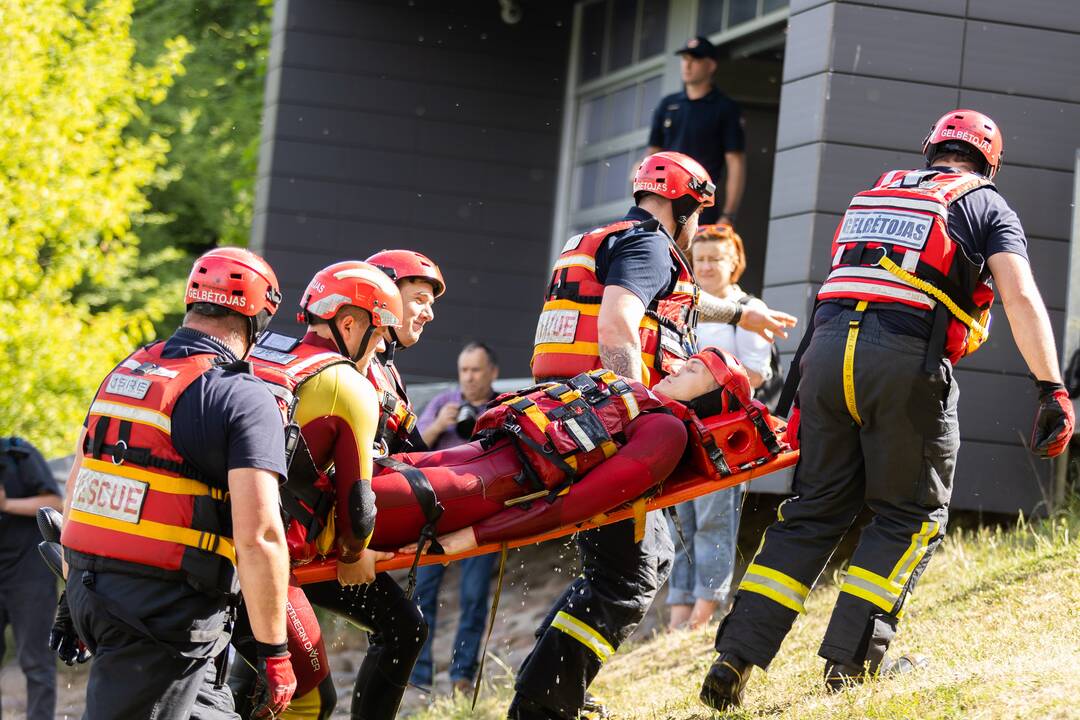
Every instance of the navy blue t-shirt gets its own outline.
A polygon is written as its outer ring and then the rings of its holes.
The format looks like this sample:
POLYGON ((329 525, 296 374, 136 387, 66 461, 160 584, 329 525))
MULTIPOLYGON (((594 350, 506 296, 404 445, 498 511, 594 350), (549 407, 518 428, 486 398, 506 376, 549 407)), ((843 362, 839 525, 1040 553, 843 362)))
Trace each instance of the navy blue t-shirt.
POLYGON ((177 399, 171 418, 171 438, 178 453, 199 470, 203 480, 216 487, 228 489, 228 471, 237 468, 255 468, 270 471, 284 477, 286 472, 283 422, 276 400, 266 385, 252 373, 248 363, 239 361, 230 349, 208 334, 181 326, 165 343, 162 353, 165 358, 178 358, 207 353, 217 355, 226 364, 211 369, 191 383, 177 399))
MULTIPOLYGON (((60 487, 40 452, 33 446, 20 437, 0 438, 0 481, 8 499, 16 499, 45 495, 61 495, 60 487)), ((36 547, 42 539, 38 530, 35 517, 0 512, 0 583, 25 581, 30 577, 38 577, 46 581, 51 581, 51 574, 38 555, 36 547)))
MULTIPOLYGON (((1027 239, 1017 215, 998 192, 989 186, 968 193, 948 207, 948 228, 950 237, 962 247, 970 259, 976 262, 983 261, 1000 252, 1009 252, 1027 259, 1027 239)), ((893 332, 929 339, 931 327, 930 319, 899 311, 887 311, 877 310, 884 327, 893 332)), ((838 314, 842 308, 838 303, 824 303, 815 314, 814 325, 819 325, 838 314)), ((949 173, 961 172, 955 168, 934 165, 931 169, 949 173)), ((984 267, 983 279, 990 278, 989 268, 984 267)))
POLYGON ((635 206, 628 211, 624 219, 647 225, 633 228, 609 239, 596 250, 596 272, 598 280, 605 285, 616 285, 633 292, 647 308, 654 299, 667 295, 674 287, 679 275, 679 269, 675 264, 669 249, 669 237, 665 230, 649 212, 635 206))
POLYGON ((201 353, 214 353, 230 364, 210 370, 194 381, 177 399, 172 416, 172 439, 176 450, 214 484, 227 488, 227 470, 239 468, 256 468, 276 473, 282 477, 286 474, 284 436, 282 417, 274 396, 263 382, 251 373, 250 365, 239 362, 230 350, 211 336, 189 328, 180 328, 166 342, 162 355, 167 358, 179 358, 201 353))
POLYGON ((741 109, 736 102, 714 87, 708 94, 696 100, 690 100, 684 91, 665 96, 654 111, 648 145, 687 154, 699 162, 709 173, 714 183, 720 184, 725 165, 725 152, 741 152, 745 150, 745 141, 741 109))

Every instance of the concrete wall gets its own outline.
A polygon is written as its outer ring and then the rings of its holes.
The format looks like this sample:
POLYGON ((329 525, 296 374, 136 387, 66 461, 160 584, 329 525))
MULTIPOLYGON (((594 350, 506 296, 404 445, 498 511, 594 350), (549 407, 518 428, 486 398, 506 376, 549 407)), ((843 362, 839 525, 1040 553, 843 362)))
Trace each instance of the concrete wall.
MULTIPOLYGON (((1080 124, 1080 87, 1074 69, 1080 66, 1080 17, 1072 0, 881 0, 860 2, 813 0, 793 0, 785 61, 765 284, 769 304, 797 310, 804 320, 817 287, 827 273, 832 232, 850 197, 886 169, 921 166, 919 147, 930 123, 952 107, 974 107, 994 117, 1005 133, 1005 166, 996 183, 1026 226, 1033 268, 1060 339, 1064 324, 1074 155, 1080 124)), ((959 366, 962 443, 954 501, 956 507, 1008 512, 1036 507, 1043 500, 1050 466, 1030 459, 1020 440, 1028 437, 1035 406, 1033 389, 999 306, 990 343, 959 366)), ((798 337, 781 348, 791 353, 798 337)))
POLYGON ((501 21, 498 3, 463 0, 278 0, 275 4, 252 246, 266 255, 280 276, 288 310, 274 326, 284 332, 297 331, 291 312, 312 272, 336 260, 365 257, 382 248, 403 247, 424 251, 440 264, 449 285, 419 348, 399 354, 399 364, 411 380, 456 377, 454 358, 463 341, 474 338, 491 341, 500 355, 505 375, 526 375, 532 338, 547 270, 570 25, 570 3, 524 2, 522 22, 510 26, 501 21))

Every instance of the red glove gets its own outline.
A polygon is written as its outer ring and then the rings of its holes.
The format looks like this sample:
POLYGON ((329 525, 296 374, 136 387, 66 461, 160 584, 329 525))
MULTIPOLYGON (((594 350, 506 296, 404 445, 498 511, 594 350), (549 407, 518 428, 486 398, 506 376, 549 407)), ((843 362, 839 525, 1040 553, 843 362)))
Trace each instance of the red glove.
POLYGON ((253 710, 252 717, 257 719, 274 718, 286 710, 297 688, 297 681, 292 668, 286 642, 276 645, 257 642, 257 678, 253 694, 253 710))
POLYGON ((790 446, 792 450, 799 450, 799 440, 798 435, 801 413, 799 408, 795 407, 790 413, 784 435, 784 441, 790 446))
POLYGON ((1065 449, 1072 437, 1075 423, 1073 405, 1064 386, 1060 383, 1036 380, 1040 402, 1032 433, 1030 446, 1033 453, 1042 458, 1051 458, 1060 455, 1065 449))

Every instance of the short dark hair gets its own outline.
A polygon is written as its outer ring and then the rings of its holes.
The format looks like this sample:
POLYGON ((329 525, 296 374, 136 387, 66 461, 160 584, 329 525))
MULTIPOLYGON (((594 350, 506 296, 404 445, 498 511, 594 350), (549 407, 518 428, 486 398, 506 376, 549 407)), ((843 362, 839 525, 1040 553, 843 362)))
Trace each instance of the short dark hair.
POLYGON ((458 355, 475 350, 482 350, 486 355, 491 366, 498 367, 498 360, 495 351, 486 343, 479 341, 468 341, 462 348, 458 355))

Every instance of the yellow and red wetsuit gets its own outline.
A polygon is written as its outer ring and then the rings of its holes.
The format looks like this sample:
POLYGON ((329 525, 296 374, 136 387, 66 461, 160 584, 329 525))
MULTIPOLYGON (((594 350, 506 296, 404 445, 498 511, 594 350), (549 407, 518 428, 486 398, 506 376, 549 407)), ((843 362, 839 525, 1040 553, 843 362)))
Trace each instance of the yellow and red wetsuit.
MULTIPOLYGON (((294 519, 288 525, 290 556, 295 566, 334 552, 340 558, 357 558, 369 542, 375 522, 375 507, 371 484, 373 448, 379 413, 375 389, 353 364, 338 354, 334 342, 310 332, 300 342, 278 335, 272 336, 273 345, 259 345, 251 354, 256 374, 269 383, 286 411, 291 407, 291 419, 299 426, 304 445, 320 475, 317 486, 333 498, 332 517, 318 536, 309 540, 305 529, 294 519)), ((337 697, 330 679, 325 645, 308 595, 293 578, 289 589, 287 605, 289 644, 299 688, 283 718, 327 718, 332 711, 337 697)), ((229 682, 238 696, 242 695, 245 677, 229 682)), ((332 583, 339 595, 355 594, 332 583)))

